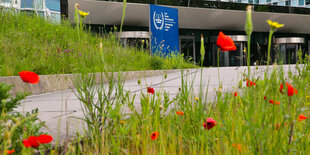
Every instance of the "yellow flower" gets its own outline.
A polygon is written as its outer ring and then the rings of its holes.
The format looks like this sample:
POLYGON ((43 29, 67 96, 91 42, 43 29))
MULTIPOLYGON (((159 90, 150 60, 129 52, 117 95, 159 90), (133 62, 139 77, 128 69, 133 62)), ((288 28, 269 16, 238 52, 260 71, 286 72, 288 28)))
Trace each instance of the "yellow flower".
POLYGON ((123 124, 126 122, 122 120, 121 119, 120 123, 123 124))
POLYGON ((268 25, 269 24, 272 29, 276 29, 280 28, 284 26, 284 24, 279 24, 278 22, 274 22, 270 20, 267 20, 268 25))
POLYGON ((194 99, 197 101, 199 101, 199 98, 197 97, 194 99))
POLYGON ((80 10, 79 11, 79 15, 80 13, 81 17, 86 17, 89 13, 88 11, 87 13, 80 10))

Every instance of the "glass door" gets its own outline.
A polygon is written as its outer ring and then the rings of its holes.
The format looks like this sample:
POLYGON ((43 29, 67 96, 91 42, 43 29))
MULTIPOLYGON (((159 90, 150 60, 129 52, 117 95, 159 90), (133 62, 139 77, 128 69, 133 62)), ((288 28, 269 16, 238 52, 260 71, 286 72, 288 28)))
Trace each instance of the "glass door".
POLYGON ((297 60, 298 44, 287 44, 286 51, 286 63, 289 64, 294 64, 298 61, 297 60))
POLYGON ((295 64, 297 61, 297 53, 299 48, 298 44, 290 43, 286 44, 281 44, 279 45, 278 60, 277 60, 278 62, 283 61, 283 64, 295 64))
POLYGON ((229 66, 243 66, 244 54, 243 56, 244 51, 243 53, 244 45, 246 43, 242 42, 235 42, 235 46, 238 48, 234 51, 230 51, 229 54, 229 66))
POLYGON ((179 47, 180 51, 180 54, 183 54, 184 59, 188 60, 186 61, 191 61, 196 62, 195 45, 195 40, 194 36, 180 36, 179 42, 180 48, 179 47))
POLYGON ((217 53, 218 51, 217 46, 214 42, 213 47, 213 66, 217 66, 217 54, 219 54, 219 65, 220 67, 229 66, 243 66, 244 61, 245 59, 245 55, 243 51, 245 43, 246 42, 235 42, 235 46, 238 48, 234 51, 227 51, 225 52, 219 51, 219 53, 217 53))

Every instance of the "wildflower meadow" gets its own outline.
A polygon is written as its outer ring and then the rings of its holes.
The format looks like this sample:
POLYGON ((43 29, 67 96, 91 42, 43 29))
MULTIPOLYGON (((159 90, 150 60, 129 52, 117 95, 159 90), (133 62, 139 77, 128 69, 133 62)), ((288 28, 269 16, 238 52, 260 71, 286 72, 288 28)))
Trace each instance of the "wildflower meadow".
MULTIPOLYGON (((273 64, 272 69, 266 71, 263 77, 257 77, 250 73, 250 63, 244 74, 240 75, 241 79, 237 88, 226 91, 221 90, 223 81, 219 81, 215 100, 208 100, 207 87, 200 86, 199 93, 194 92, 192 82, 182 75, 181 86, 177 94, 173 96, 163 89, 158 89, 148 86, 141 90, 141 96, 137 99, 124 90, 124 82, 116 80, 121 77, 115 77, 103 74, 110 82, 96 85, 94 77, 88 74, 83 74, 75 83, 76 90, 75 94, 80 101, 83 111, 84 117, 80 118, 85 124, 85 133, 77 133, 72 140, 65 142, 60 142, 48 133, 42 133, 40 129, 45 124, 38 121, 36 109, 31 113, 26 114, 15 112, 14 108, 21 106, 21 101, 28 95, 26 91, 12 97, 9 91, 11 86, 0 82, 0 154, 32 154, 36 153, 43 154, 308 154, 310 147, 310 58, 306 54, 305 58, 300 57, 297 63, 293 65, 295 71, 284 72, 281 64, 273 64), (126 109, 131 111, 125 114, 126 109)), ((79 49, 83 52, 99 49, 95 60, 105 62, 109 52, 100 52, 100 48, 112 48, 120 51, 119 45, 110 45, 105 40, 101 47, 96 39, 84 39, 91 36, 83 26, 78 19, 76 28, 70 30, 84 45, 68 44, 62 46, 71 49, 75 52, 79 49), (95 42, 93 47, 90 42, 95 42)), ((88 67, 85 59, 66 58, 61 47, 61 58, 54 58, 44 57, 38 58, 41 62, 48 61, 54 62, 50 67, 45 66, 40 72, 44 73, 68 73, 61 69, 68 67, 62 59, 74 62, 79 61, 77 66, 71 68, 88 67), (67 67, 54 71, 45 71, 45 68, 52 68, 57 62, 67 67), (40 60, 44 58, 48 60, 40 60)), ((4 68, 11 68, 9 74, 2 75, 13 75, 18 74, 25 84, 34 85, 40 83, 40 74, 34 71, 35 66, 23 67, 16 64, 14 69, 8 65, 4 65, 4 68)), ((220 31, 217 42, 218 52, 235 52, 236 47, 232 39, 220 31)), ((251 10, 248 8, 245 29, 246 33, 249 39, 253 30, 251 10)), ((270 26, 270 36, 284 25, 271 21, 262 21, 270 26)), ((76 5, 76 16, 83 18, 89 14, 81 11, 76 5)), ((14 22, 19 16, 10 17, 1 11, 0 16, 4 18, 11 18, 14 22)), ((16 55, 10 55, 5 48, 6 55, 14 64, 16 55)), ((48 50, 54 49, 54 54, 58 53, 56 43, 48 50)), ((201 56, 206 53, 203 43, 201 49, 201 56)), ((270 47, 268 51, 267 68, 270 60, 270 47)), ((43 49, 49 46, 42 48, 35 47, 44 54, 43 49)), ((106 71, 120 71, 122 66, 115 70, 103 70, 106 71)), ((75 73, 79 71, 68 70, 69 73, 75 73)), ((200 80, 205 80, 201 73, 200 80)), ((137 49, 130 49, 135 53, 137 49)), ((250 56, 250 47, 247 52, 250 56)), ((2 36, 6 33, 1 31, 2 36)), ((54 37, 56 42, 60 41, 54 37)), ((247 62, 251 61, 249 56, 247 62)), ((133 55, 137 57, 141 54, 133 55)), ((92 60, 90 56, 86 58, 92 60)))

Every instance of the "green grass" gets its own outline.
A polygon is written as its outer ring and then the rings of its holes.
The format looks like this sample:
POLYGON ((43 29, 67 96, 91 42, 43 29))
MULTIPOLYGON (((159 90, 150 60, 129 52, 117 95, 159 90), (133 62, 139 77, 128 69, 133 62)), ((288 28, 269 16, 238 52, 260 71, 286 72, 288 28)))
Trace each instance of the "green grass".
POLYGON ((77 30, 65 20, 59 25, 48 22, 44 19, 23 14, 14 15, 8 12, 0 12, 0 76, 7 76, 18 75, 18 72, 25 70, 33 71, 40 75, 53 74, 61 74, 87 72, 116 71, 130 71, 141 70, 164 69, 191 68, 196 66, 186 62, 179 56, 174 56, 168 59, 150 56, 147 51, 136 48, 122 48, 112 33, 104 36, 100 36, 84 30, 79 35, 77 30), (70 53, 65 51, 70 49, 70 53))
MULTIPOLYGON (((76 82, 77 96, 83 105, 84 119, 87 129, 83 135, 77 134, 75 139, 65 143, 59 142, 62 147, 41 146, 37 149, 33 148, 25 148, 20 141, 21 153, 28 154, 36 150, 46 151, 52 154, 307 154, 310 150, 310 118, 298 121, 299 114, 310 116, 310 65, 307 61, 304 65, 296 65, 298 75, 289 71, 288 77, 285 77, 280 65, 264 78, 253 80, 257 84, 248 88, 245 81, 239 81, 243 84, 238 87, 238 97, 233 96, 233 91, 223 92, 217 91, 217 101, 206 101, 205 91, 194 94, 193 89, 186 77, 182 78, 182 85, 178 93, 173 99, 169 98, 169 93, 155 89, 155 94, 148 93, 143 89, 141 98, 134 104, 135 97, 123 89, 123 83, 117 82, 115 77, 107 77, 111 80, 108 85, 103 84, 96 86, 92 77, 84 76, 76 82), (288 96, 285 84, 282 94, 279 90, 280 84, 288 82, 299 92, 292 96, 288 96), (207 118, 212 118, 218 123, 212 129, 206 130, 203 125, 207 118), (151 134, 156 131, 160 136, 155 140, 151 140, 151 134), (270 99, 280 102, 280 105, 268 103, 270 99), (177 115, 176 111, 182 111, 185 115, 177 115), (132 112, 124 113, 126 109, 132 112), (175 105, 169 109, 169 105, 175 105), (199 100, 194 99, 198 96, 199 100)), ((10 136, 0 137, 0 149, 14 149, 9 142, 10 136)), ((2 131, 12 131, 12 127, 6 126, 2 131)), ((26 131, 21 131, 23 135, 30 135, 26 131)), ((5 115, 0 114, 0 121, 5 115)), ((53 138, 57 143, 57 137, 53 138)))
MULTIPOLYGON (((289 71, 289 76, 285 77, 280 65, 263 79, 255 80, 256 85, 248 88, 245 81, 239 81, 244 84, 238 90, 238 97, 233 96, 233 91, 223 92, 217 91, 218 99, 212 102, 206 100, 205 91, 200 93, 199 100, 194 99, 199 95, 193 93, 193 87, 188 82, 185 76, 182 80, 182 86, 175 98, 169 100, 169 93, 160 91, 156 88, 153 95, 143 91, 140 100, 134 105, 134 98, 130 97, 129 93, 123 90, 123 83, 111 83, 107 86, 103 85, 96 88, 90 77, 84 77, 77 87, 79 100, 83 103, 85 120, 88 128, 84 136, 77 135, 77 141, 73 141, 68 144, 68 154, 290 154, 305 154, 310 151, 310 119, 299 121, 298 117, 301 113, 310 117, 310 66, 308 62, 303 66, 296 66, 300 73, 296 75, 289 71), (287 89, 285 85, 282 94, 279 90, 280 84, 288 82, 299 92, 291 96, 287 96, 287 89), (207 118, 212 118, 217 121, 217 125, 210 130, 206 130, 203 125, 207 118), (158 139, 152 141, 151 134, 156 131, 160 133, 158 139), (281 102, 279 105, 269 103, 270 99, 281 102), (124 114, 126 106, 130 109, 130 113, 124 114), (177 115, 175 111, 183 111, 184 115, 177 115), (98 100, 92 97, 99 92, 98 100), (175 106, 167 111, 170 104, 175 106), (108 93, 116 91, 112 94, 108 93)), ((59 154, 60 150, 56 149, 55 154, 59 154)))
MULTIPOLYGON (((19 148, 17 153, 30 154, 39 149, 42 154, 46 151, 52 154, 272 154, 307 154, 310 150, 310 118, 299 120, 299 114, 310 117, 310 57, 306 56, 304 61, 300 55, 299 62, 295 65, 296 73, 290 71, 285 75, 281 66, 276 66, 271 73, 266 73, 261 77, 251 76, 251 80, 255 82, 256 86, 246 87, 246 81, 239 81, 238 90, 238 96, 233 95, 234 91, 222 92, 220 88, 217 92, 217 99, 213 101, 208 101, 206 91, 200 84, 200 91, 195 95, 192 85, 193 81, 189 81, 182 75, 181 86, 176 96, 171 99, 168 92, 164 92, 157 88, 154 94, 147 93, 142 89, 141 96, 138 101, 134 102, 136 97, 123 89, 124 84, 111 75, 109 83, 96 86, 93 78, 87 74, 76 81, 77 95, 83 108, 84 116, 83 120, 86 124, 87 129, 83 135, 77 133, 76 139, 54 147, 41 145, 38 149, 24 147, 20 138, 14 145, 19 148), (203 125, 207 118, 213 118, 217 123, 212 129, 206 130, 203 125), (292 96, 288 96, 286 82, 290 83, 298 92, 292 96), (150 135, 154 132, 158 132, 159 136, 156 140, 152 140, 150 135), (280 104, 271 104, 269 100, 280 102, 280 104), (280 83, 284 84, 284 90, 280 91, 280 83), (182 111, 185 115, 177 115, 176 111, 182 111), (123 113, 129 109, 130 113, 123 113)), ((126 54, 111 35, 108 40, 103 40, 103 51, 110 51, 101 55, 99 45, 100 39, 95 39, 91 34, 83 32, 81 37, 76 37, 76 43, 69 48, 77 47, 73 51, 83 52, 86 56, 79 58, 71 57, 71 63, 78 62, 78 67, 84 66, 83 70, 77 67, 77 71, 94 71, 87 68, 93 64, 102 63, 102 55, 104 59, 104 65, 98 67, 103 67, 107 70, 120 70, 122 65, 121 61, 127 62, 128 57, 137 55, 130 54, 116 59, 115 55, 122 55, 126 54), (106 61, 112 62, 113 66, 107 66, 106 61), (76 60, 95 60, 81 62, 76 60)), ((14 134, 21 134, 23 139, 33 134, 23 130, 17 132, 13 129, 22 125, 18 122, 24 121, 28 118, 16 118, 9 113, 1 112, 0 121, 2 134, 0 138, 0 152, 4 154, 6 149, 14 149, 12 143, 14 134), (7 120, 9 116, 13 122, 7 120), (7 125, 9 121, 12 125, 7 125)), ((148 55, 134 49, 129 49, 141 56, 146 63, 157 67, 173 66, 173 62, 179 58, 170 57, 169 59, 163 60, 157 57, 150 57, 149 61, 144 60, 148 55)), ((58 59, 68 59, 57 51, 57 45, 52 62, 58 62, 56 71, 65 70, 67 67, 58 67, 71 64, 58 59)), ((63 31, 71 35, 75 36, 75 30, 68 26, 68 31, 63 31)), ((17 56, 5 51, 6 56, 13 56, 10 60, 17 56)), ((8 95, 0 95, 5 97, 0 102, 7 102, 8 95)), ((40 63, 47 61, 49 57, 40 55, 46 59, 40 63)), ((7 85, 1 91, 8 92, 7 85)), ((26 47, 31 49, 37 47, 33 45, 26 47)), ((21 38, 22 42, 32 42, 21 38)), ((22 47, 16 45, 15 49, 22 47)), ((10 63, 6 59, 1 60, 10 63)), ((16 73, 12 68, 12 74, 16 73)), ((19 17, 13 15, 14 19, 19 17)), ((24 52, 25 57, 28 52, 24 52)), ((57 26, 46 23, 51 26, 57 26)), ((62 39, 52 38, 55 40, 62 39)), ((6 63, 4 66, 9 67, 6 63)), ((39 42, 43 40, 35 40, 39 42)), ((98 71, 103 71, 99 68, 98 71)))

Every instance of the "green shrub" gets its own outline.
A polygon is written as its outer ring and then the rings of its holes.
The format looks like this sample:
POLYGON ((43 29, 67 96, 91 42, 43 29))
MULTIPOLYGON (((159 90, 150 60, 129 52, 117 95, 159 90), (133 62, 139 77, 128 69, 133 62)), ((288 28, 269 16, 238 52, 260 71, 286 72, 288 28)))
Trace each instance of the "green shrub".
POLYGON ((13 149, 17 152, 21 152, 23 147, 22 140, 29 136, 37 136, 44 133, 40 131, 45 122, 40 122, 37 116, 38 114, 38 109, 35 109, 30 112, 23 114, 19 112, 14 111, 14 109, 21 105, 21 101, 26 97, 27 93, 19 93, 14 97, 11 96, 10 91, 12 86, 8 85, 4 83, 0 83, 0 114, 1 112, 0 119, 0 154, 5 150, 9 149, 13 149))
POLYGON ((152 58, 151 56, 150 62, 150 66, 152 70, 158 70, 163 69, 164 63, 161 59, 161 58, 157 56, 153 56, 152 58))

